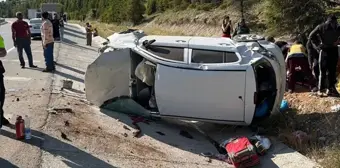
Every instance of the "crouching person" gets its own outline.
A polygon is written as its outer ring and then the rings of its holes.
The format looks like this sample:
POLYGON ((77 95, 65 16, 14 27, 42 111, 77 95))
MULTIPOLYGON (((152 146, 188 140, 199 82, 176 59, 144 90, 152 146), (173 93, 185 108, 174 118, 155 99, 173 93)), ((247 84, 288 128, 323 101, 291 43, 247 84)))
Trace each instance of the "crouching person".
POLYGON ((317 90, 312 73, 309 67, 308 59, 305 48, 300 41, 296 40, 295 41, 294 43, 290 48, 286 58, 286 64, 288 72, 287 79, 288 77, 288 90, 291 94, 295 89, 295 85, 298 77, 298 74, 302 74, 302 78, 306 78, 312 92, 316 92, 317 90))

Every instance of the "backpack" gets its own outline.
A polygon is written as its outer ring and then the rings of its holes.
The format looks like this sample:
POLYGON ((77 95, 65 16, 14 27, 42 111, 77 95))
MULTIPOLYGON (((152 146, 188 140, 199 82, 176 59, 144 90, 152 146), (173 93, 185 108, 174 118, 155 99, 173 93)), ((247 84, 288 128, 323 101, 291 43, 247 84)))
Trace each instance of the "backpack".
POLYGON ((252 145, 248 138, 244 137, 238 137, 240 138, 235 138, 230 140, 226 145, 225 148, 228 154, 230 164, 231 163, 236 168, 245 168, 252 167, 259 164, 260 162, 259 156, 257 154, 256 148, 252 145))

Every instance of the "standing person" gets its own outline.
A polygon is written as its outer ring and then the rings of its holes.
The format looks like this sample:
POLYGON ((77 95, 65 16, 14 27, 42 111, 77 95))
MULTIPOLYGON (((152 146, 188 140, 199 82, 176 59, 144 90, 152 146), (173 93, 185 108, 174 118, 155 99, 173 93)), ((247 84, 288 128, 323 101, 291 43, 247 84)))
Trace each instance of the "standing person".
POLYGON ((19 57, 20 64, 22 68, 25 68, 25 61, 23 57, 23 50, 25 50, 29 63, 29 67, 33 68, 37 68, 38 67, 33 64, 33 58, 31 48, 31 34, 28 23, 24 21, 23 20, 23 16, 21 12, 17 12, 16 15, 17 19, 12 25, 12 40, 13 38, 14 45, 17 49, 17 50, 19 57))
POLYGON ((42 15, 43 22, 41 28, 42 43, 43 47, 45 60, 46 67, 47 68, 42 71, 44 72, 53 72, 55 69, 53 52, 54 46, 53 30, 53 26, 51 22, 48 18, 49 17, 48 12, 43 12, 42 15))
POLYGON ((305 76, 308 78, 308 83, 312 92, 316 92, 317 90, 312 74, 309 67, 307 55, 305 47, 303 46, 301 41, 297 40, 299 39, 297 38, 292 46, 291 46, 287 55, 286 62, 288 73, 287 78, 288 76, 288 89, 289 93, 294 92, 297 78, 297 73, 300 72, 305 76))
POLYGON ((86 26, 86 34, 87 44, 85 45, 91 46, 92 44, 92 27, 87 21, 86 26))
POLYGON ((338 49, 337 45, 338 43, 338 39, 340 35, 340 29, 338 26, 337 17, 334 15, 330 15, 325 23, 318 25, 310 34, 309 40, 311 38, 312 45, 316 47, 315 49, 319 52, 319 69, 320 71, 318 87, 319 87, 318 96, 340 96, 335 87, 336 81, 336 70, 338 59, 338 49), (320 39, 320 43, 318 45, 318 38, 320 39), (328 72, 328 77, 326 76, 328 72), (325 85, 328 83, 328 86, 325 85))
POLYGON ((226 16, 223 20, 221 28, 223 33, 222 36, 222 37, 231 38, 231 32, 233 28, 232 29, 232 24, 230 19, 229 16, 226 16))
POLYGON ((245 19, 242 19, 241 21, 235 29, 233 33, 233 37, 234 36, 241 34, 248 34, 250 33, 250 29, 249 28, 246 24, 245 19))
MULTIPOLYGON (((3 104, 4 106, 5 97, 5 93, 4 78, 3 74, 5 73, 5 70, 1 61, 0 59, 0 130, 2 127, 2 125, 8 125, 10 124, 8 120, 4 117, 3 104)), ((5 48, 4 40, 0 34, 0 57, 5 57, 7 54, 7 52, 5 48)))
POLYGON ((52 21, 53 27, 53 37, 55 40, 59 40, 60 38, 60 28, 59 30, 60 26, 60 22, 58 18, 58 15, 56 14, 54 14, 54 17, 52 21))

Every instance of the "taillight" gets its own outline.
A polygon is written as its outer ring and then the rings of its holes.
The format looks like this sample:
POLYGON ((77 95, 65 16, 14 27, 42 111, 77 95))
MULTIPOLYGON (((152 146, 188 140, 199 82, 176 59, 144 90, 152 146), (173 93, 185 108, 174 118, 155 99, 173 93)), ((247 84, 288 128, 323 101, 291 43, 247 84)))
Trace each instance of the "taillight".
POLYGON ((254 98, 253 96, 254 102, 254 104, 257 104, 257 92, 254 92, 254 98))

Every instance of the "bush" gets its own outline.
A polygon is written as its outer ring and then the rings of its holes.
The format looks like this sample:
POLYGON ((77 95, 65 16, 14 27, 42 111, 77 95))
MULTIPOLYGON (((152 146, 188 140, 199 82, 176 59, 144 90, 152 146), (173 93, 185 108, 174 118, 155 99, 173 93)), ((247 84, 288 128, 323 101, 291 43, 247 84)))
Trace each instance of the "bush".
POLYGON ((150 15, 156 12, 157 10, 157 4, 156 0, 149 0, 147 1, 146 14, 149 15, 150 15))
POLYGON ((197 8, 198 10, 209 11, 213 9, 214 7, 215 9, 215 5, 210 3, 203 3, 205 4, 201 4, 197 6, 197 8))

